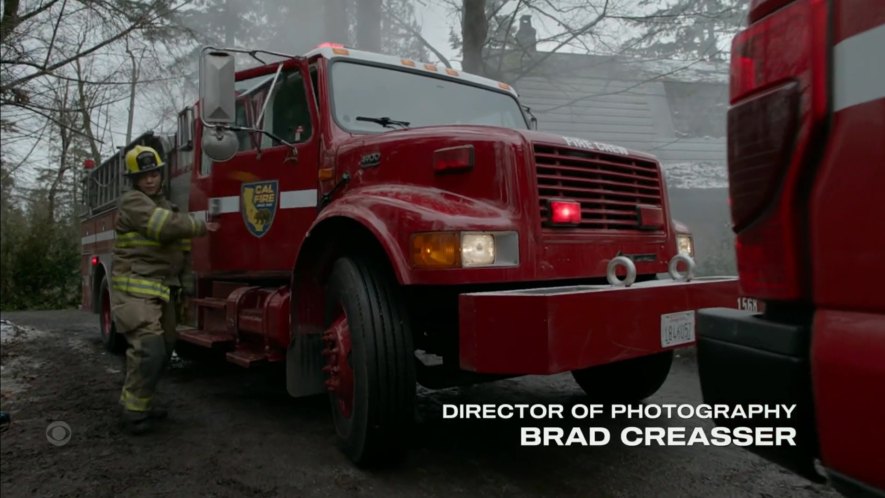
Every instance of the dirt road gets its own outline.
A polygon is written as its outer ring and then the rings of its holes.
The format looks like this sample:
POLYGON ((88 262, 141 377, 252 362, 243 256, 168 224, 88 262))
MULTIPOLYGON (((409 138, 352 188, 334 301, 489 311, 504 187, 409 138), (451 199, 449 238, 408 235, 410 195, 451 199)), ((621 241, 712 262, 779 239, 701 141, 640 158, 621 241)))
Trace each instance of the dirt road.
MULTIPOLYGON (((520 448, 518 423, 502 421, 455 421, 442 419, 442 403, 583 403, 580 390, 567 375, 509 380, 466 388, 419 392, 419 421, 408 458, 398 467, 382 471, 366 471, 353 467, 337 449, 326 398, 289 399, 279 369, 248 371, 221 362, 182 363, 168 373, 160 389, 171 408, 171 417, 155 435, 136 438, 122 434, 116 423, 116 404, 122 378, 122 359, 104 352, 99 343, 96 316, 76 311, 5 313, 1 316, 19 327, 5 326, 2 350, 2 409, 12 413, 13 423, 2 436, 1 496, 110 496, 114 495, 219 496, 819 496, 837 496, 827 488, 814 485, 736 447, 627 447, 617 442, 598 448, 520 448)), ((685 354, 676 359, 668 382, 650 402, 701 402, 694 358, 685 354)))

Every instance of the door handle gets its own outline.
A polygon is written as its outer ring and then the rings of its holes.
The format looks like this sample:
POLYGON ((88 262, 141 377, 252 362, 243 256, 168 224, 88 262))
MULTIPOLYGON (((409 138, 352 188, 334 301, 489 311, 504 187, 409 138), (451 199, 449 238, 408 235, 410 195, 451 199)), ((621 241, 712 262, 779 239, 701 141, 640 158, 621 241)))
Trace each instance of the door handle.
POLYGON ((221 212, 221 198, 210 198, 207 213, 207 221, 214 221, 221 212))

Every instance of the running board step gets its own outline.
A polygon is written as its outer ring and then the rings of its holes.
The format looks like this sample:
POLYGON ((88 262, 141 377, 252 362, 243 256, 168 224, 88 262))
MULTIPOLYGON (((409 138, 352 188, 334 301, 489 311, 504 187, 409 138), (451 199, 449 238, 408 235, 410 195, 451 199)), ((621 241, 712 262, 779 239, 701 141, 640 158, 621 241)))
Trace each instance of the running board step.
POLYGON ((242 367, 248 368, 259 363, 263 363, 267 360, 267 356, 263 353, 246 350, 237 350, 226 353, 226 357, 227 361, 242 367))
POLYGON ((178 339, 197 345, 208 348, 212 348, 215 346, 226 346, 235 344, 235 337, 231 334, 225 331, 209 331, 197 329, 185 329, 178 331, 178 339))
POLYGON ((225 309, 227 303, 226 299, 220 298, 216 298, 208 297, 206 298, 192 298, 190 302, 200 307, 208 308, 221 309, 225 309))

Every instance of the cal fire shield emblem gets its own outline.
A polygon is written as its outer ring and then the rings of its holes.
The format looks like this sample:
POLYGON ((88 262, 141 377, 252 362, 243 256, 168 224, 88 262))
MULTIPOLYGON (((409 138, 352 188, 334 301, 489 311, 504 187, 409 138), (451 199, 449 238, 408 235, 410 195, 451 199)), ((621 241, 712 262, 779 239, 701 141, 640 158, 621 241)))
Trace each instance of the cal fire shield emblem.
POLYGON ((243 183, 241 187, 241 211, 245 225, 251 234, 259 238, 265 235, 269 230, 274 218, 278 203, 279 193, 278 183, 276 180, 259 182, 243 183))

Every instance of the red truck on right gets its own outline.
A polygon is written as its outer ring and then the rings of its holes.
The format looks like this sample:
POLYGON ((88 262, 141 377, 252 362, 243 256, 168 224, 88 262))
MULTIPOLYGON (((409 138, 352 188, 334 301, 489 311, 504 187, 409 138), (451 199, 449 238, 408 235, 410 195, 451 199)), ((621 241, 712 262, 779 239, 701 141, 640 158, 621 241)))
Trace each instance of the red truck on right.
POLYGON ((814 481, 828 480, 838 491, 851 496, 885 496, 885 160, 885 0, 752 0, 746 27, 732 41, 728 142, 729 192, 741 294, 759 299, 761 312, 707 308, 698 313, 698 362, 704 400, 709 403, 796 403, 792 419, 760 422, 797 428, 797 446, 750 449, 814 481))

